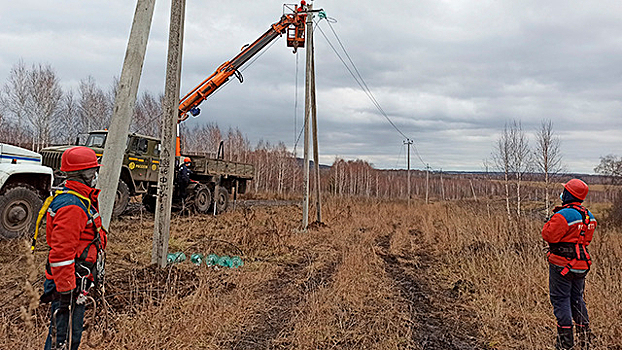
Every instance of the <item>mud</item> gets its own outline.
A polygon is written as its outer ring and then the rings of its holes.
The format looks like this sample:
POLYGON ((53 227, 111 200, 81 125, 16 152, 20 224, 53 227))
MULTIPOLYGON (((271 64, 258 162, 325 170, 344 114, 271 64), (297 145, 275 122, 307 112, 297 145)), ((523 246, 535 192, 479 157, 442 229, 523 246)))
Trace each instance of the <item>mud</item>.
POLYGON ((329 284, 339 262, 333 261, 316 269, 310 271, 310 262, 316 261, 318 257, 307 259, 301 257, 295 262, 281 265, 281 271, 276 278, 269 280, 259 297, 269 302, 270 307, 257 312, 252 319, 252 322, 244 327, 244 331, 234 336, 234 340, 221 344, 222 348, 227 348, 240 350, 261 349, 290 349, 295 345, 291 343, 292 338, 291 333, 295 326, 294 312, 304 301, 307 295, 321 287, 329 284))
POLYGON ((282 267, 282 271, 277 278, 272 279, 266 284, 262 298, 266 300, 271 300, 270 307, 258 311, 253 315, 251 324, 247 324, 242 332, 235 335, 233 341, 221 344, 222 348, 239 349, 264 349, 287 348, 292 345, 279 339, 286 339, 287 326, 291 321, 293 307, 301 301, 303 296, 299 289, 293 287, 296 281, 302 277, 306 265, 303 260, 292 263, 286 264, 282 267))
POLYGON ((455 299, 452 300, 449 296, 456 296, 463 284, 459 284, 456 291, 447 291, 439 290, 438 284, 432 284, 433 274, 432 268, 436 262, 434 256, 429 253, 430 250, 423 246, 415 249, 414 256, 398 256, 390 253, 390 235, 380 236, 376 241, 378 248, 376 253, 384 262, 385 271, 399 291, 410 313, 411 340, 423 350, 449 350, 488 349, 488 347, 477 341, 478 330, 475 324, 474 316, 469 314, 455 299))

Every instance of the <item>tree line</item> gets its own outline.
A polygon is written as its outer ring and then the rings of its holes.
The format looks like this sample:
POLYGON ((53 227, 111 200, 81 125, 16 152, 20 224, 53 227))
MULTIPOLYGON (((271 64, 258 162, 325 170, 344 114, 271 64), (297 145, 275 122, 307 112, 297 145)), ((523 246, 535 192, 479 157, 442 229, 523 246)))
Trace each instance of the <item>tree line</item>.
MULTIPOLYGON (((515 120, 507 123, 497 139, 490 160, 484 160, 481 173, 450 173, 439 171, 413 170, 410 182, 411 193, 407 193, 408 179, 406 170, 379 170, 364 160, 335 159, 330 167, 322 167, 320 184, 322 192, 337 196, 355 196, 389 198, 408 198, 437 200, 504 200, 508 215, 522 215, 524 202, 543 202, 543 209, 548 212, 555 199, 551 193, 554 184, 569 178, 563 165, 560 148, 560 139, 554 134, 552 122, 545 120, 534 134, 535 146, 530 146, 528 137, 520 122, 515 120)), ((81 80, 75 89, 63 88, 52 66, 40 64, 27 65, 20 60, 12 68, 0 92, 0 141, 38 150, 49 145, 74 143, 78 134, 109 127, 116 91, 117 79, 108 87, 100 87, 92 76, 81 80)), ((298 196, 302 191, 302 162, 283 142, 271 143, 263 140, 253 147, 241 130, 234 128, 224 131, 214 123, 190 126, 185 124, 181 125, 182 145, 185 153, 217 156, 219 149, 226 160, 254 164, 255 178, 249 189, 256 193, 268 193, 283 197, 298 196)), ((137 98, 130 131, 159 138, 163 95, 144 92, 137 98)), ((605 176, 611 186, 622 184, 622 158, 609 154, 603 158, 594 171, 605 176)), ((589 196, 591 201, 613 201, 612 191, 594 188, 589 196)), ((315 183, 311 171, 311 187, 315 183)), ((590 178, 591 184, 600 179, 590 178)))

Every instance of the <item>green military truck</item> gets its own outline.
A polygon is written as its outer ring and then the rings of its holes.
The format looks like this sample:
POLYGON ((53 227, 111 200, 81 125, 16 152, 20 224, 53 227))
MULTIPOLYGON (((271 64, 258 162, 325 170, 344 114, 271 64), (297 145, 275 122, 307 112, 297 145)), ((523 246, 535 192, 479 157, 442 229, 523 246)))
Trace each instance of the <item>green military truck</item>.
MULTIPOLYGON (((201 213, 217 213, 226 210, 231 195, 245 194, 248 182, 254 178, 254 167, 250 164, 227 161, 194 154, 184 154, 181 158, 190 157, 192 161, 191 170, 191 182, 187 189, 188 197, 183 206, 201 213)), ((127 140, 127 144, 113 211, 114 216, 120 215, 127 207, 130 197, 142 195, 142 202, 147 210, 153 212, 155 207, 158 184, 157 180, 159 171, 160 140, 149 136, 130 134, 127 140)), ((46 147, 41 152, 44 165, 54 169, 54 185, 58 186, 66 178, 60 170, 61 156, 64 151, 74 145, 46 147)), ((93 149, 100 158, 103 153, 107 135, 105 130, 91 131, 82 145, 93 149)), ((181 202, 176 189, 172 200, 174 206, 181 207, 181 202)))

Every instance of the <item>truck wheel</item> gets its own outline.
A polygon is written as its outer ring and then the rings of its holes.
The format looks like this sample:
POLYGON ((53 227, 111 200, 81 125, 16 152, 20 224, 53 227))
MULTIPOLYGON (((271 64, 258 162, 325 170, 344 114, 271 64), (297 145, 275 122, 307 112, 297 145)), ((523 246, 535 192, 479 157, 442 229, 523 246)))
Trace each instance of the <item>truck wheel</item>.
POLYGON ((9 239, 22 237, 32 233, 38 212, 42 205, 42 201, 34 190, 24 187, 14 187, 5 192, 0 198, 0 238, 9 239))
POLYGON ((129 189, 127 185, 124 181, 120 180, 118 186, 115 199, 112 216, 116 217, 120 215, 124 212, 127 207, 129 200, 129 189))
POLYGON ((147 211, 151 213, 155 213, 156 205, 156 201, 157 199, 155 195, 147 194, 143 194, 142 198, 142 202, 146 210, 147 211))
POLYGON ((208 188, 204 186, 200 186, 195 190, 194 197, 194 204, 195 208, 198 213, 205 214, 209 213, 210 208, 212 200, 212 196, 211 192, 208 188))
POLYGON ((225 187, 219 186, 217 192, 217 196, 216 196, 214 205, 216 206, 216 212, 219 213, 225 212, 228 206, 229 197, 229 193, 225 187))

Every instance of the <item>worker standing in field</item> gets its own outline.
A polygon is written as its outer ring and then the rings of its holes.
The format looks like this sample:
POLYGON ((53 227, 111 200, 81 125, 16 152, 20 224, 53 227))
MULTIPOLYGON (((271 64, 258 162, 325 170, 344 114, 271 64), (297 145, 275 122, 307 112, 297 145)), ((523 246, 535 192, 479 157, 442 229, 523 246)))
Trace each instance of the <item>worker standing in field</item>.
POLYGON ((180 197, 184 204, 187 196, 187 188, 189 184, 190 180, 191 170, 190 171, 191 160, 189 157, 185 157, 184 161, 180 167, 179 166, 178 176, 177 178, 180 197))
POLYGON ((44 293, 40 300, 44 303, 51 302, 51 319, 48 336, 45 345, 45 349, 78 349, 82 336, 86 297, 91 287, 103 279, 104 250, 107 242, 107 236, 98 213, 98 198, 99 190, 95 189, 100 164, 94 151, 86 147, 74 147, 65 151, 61 158, 61 170, 67 174, 67 179, 63 190, 55 195, 47 210, 46 239, 50 248, 46 269, 46 279, 44 283, 44 293))
POLYGON ((557 332, 556 349, 561 350, 573 349, 574 344, 573 329, 573 319, 575 324, 579 350, 588 350, 590 346, 591 334, 587 309, 583 298, 586 274, 590 271, 591 257, 587 248, 591 241, 597 224, 596 220, 591 212, 581 205, 588 193, 588 184, 578 179, 573 179, 564 184, 564 190, 561 195, 562 205, 553 210, 554 214, 545 225, 542 231, 542 236, 549 244, 548 260, 549 264, 549 282, 550 298, 557 321, 557 332))

